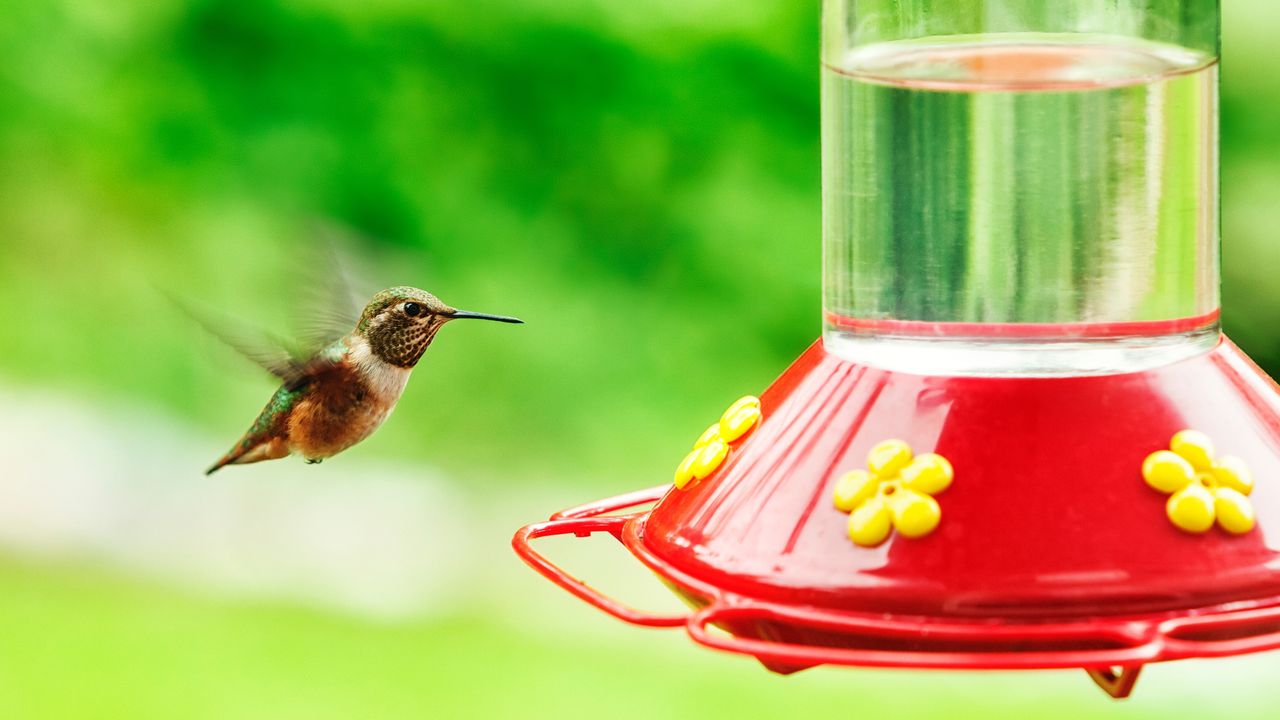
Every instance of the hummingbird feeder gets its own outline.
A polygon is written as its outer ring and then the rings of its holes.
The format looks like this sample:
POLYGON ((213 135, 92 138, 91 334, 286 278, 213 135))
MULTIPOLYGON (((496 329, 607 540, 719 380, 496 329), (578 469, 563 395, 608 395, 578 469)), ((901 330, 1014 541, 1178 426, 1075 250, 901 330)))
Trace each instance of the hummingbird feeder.
POLYGON ((697 644, 752 656, 781 674, 820 665, 971 669, 1082 668, 1113 697, 1127 696, 1144 664, 1280 648, 1280 389, 1220 332, 1218 318, 1217 1, 1195 0, 1046 3, 1027 0, 826 0, 823 23, 824 333, 767 390, 735 403, 697 439, 668 484, 567 510, 521 529, 512 541, 518 554, 546 578, 616 618, 642 626, 683 627, 697 644), (531 545, 540 536, 610 534, 692 606, 688 615, 650 615, 605 596, 551 563, 531 545))

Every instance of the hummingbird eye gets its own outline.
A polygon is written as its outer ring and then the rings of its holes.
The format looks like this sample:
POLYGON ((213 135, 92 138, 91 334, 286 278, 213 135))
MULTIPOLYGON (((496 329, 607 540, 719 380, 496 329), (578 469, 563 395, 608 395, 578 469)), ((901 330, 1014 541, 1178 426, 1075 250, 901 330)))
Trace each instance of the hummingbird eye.
POLYGON ((411 317, 415 317, 421 314, 422 307, 418 303, 412 302, 406 302, 403 307, 405 314, 411 317))

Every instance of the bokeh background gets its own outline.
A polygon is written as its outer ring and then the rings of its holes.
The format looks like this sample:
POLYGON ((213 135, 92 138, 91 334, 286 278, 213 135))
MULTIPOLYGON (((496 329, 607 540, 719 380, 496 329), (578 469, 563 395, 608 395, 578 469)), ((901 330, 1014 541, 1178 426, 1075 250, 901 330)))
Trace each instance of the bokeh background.
MULTIPOLYGON (((0 14, 0 699, 3 718, 246 718, 935 716, 1275 717, 1280 654, 1150 667, 1131 701, 1110 702, 1079 672, 977 674, 818 669, 782 679, 749 660, 696 649, 679 633, 625 628, 555 589, 521 566, 506 545, 514 528, 564 506, 661 482, 709 416, 737 396, 762 388, 819 333, 817 0, 490 0, 486 3, 306 0, 41 0, 7 4, 0 14), (386 428, 345 455, 313 468, 294 460, 200 474, 245 428, 274 387, 269 378, 210 338, 156 292, 160 286, 273 328, 306 296, 296 279, 319 264, 313 229, 317 217, 352 229, 356 258, 378 285, 417 284, 466 309, 521 315, 528 325, 460 324, 444 330, 386 428)), ((1272 373, 1280 369, 1280 242, 1280 5, 1266 0, 1225 1, 1223 130, 1225 327, 1272 373)), ((663 608, 673 601, 616 548, 584 542, 549 544, 547 552, 635 602, 663 608)))

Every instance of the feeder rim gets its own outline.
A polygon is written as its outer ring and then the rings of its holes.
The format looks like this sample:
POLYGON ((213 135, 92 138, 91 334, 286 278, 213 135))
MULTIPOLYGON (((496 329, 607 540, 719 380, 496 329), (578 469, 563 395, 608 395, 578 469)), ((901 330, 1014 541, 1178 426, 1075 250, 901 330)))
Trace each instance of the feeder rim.
POLYGON ((600 610, 630 624, 649 627, 684 627, 693 641, 714 649, 753 656, 769 667, 787 672, 820 665, 952 669, 1047 669, 1084 668, 1098 685, 1114 697, 1125 697, 1131 690, 1139 669, 1147 663, 1190 658, 1218 657, 1264 651, 1280 647, 1280 597, 1263 599, 1242 607, 1236 604, 1133 616, 1098 616, 1037 622, 962 620, 932 616, 871 613, 789 605, 729 592, 693 577, 652 553, 644 544, 643 529, 649 510, 621 512, 659 501, 672 487, 666 484, 559 511, 548 520, 524 526, 513 535, 512 547, 523 561, 553 583, 600 610), (556 565, 531 546, 534 539, 570 534, 583 538, 602 532, 608 533, 654 573, 704 604, 686 614, 659 614, 640 610, 604 594, 556 565), (838 632, 882 642, 907 640, 950 643, 1036 643, 1026 650, 955 650, 843 648, 748 638, 712 632, 710 626, 761 622, 838 632))

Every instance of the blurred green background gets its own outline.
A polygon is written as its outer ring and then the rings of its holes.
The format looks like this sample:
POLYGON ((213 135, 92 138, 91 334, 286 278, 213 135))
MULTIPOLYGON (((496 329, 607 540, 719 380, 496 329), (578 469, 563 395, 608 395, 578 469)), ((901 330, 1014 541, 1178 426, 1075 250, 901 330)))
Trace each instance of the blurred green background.
MULTIPOLYGON (((219 2, 53 0, 6 5, 0 37, 0 505, 0 718, 254 718, 579 717, 956 716, 1275 717, 1277 655, 1151 667, 1131 701, 1111 703, 1080 672, 972 674, 819 669, 782 679, 748 660, 697 649, 678 633, 624 628, 541 581, 506 548, 512 530, 564 506, 664 481, 688 442, 727 401, 763 387, 819 333, 818 2, 698 0, 492 0, 483 4, 373 0, 238 0, 219 2), (310 226, 322 217, 362 233, 356 251, 379 285, 417 284, 464 308, 523 316, 522 328, 475 323, 445 330, 386 428, 342 457, 311 469, 296 460, 234 469, 205 480, 199 473, 237 437, 273 389, 269 379, 210 339, 156 293, 157 284, 268 325, 279 324, 302 295, 290 278, 319 263, 310 226)), ((1224 10, 1224 314, 1227 331, 1269 371, 1280 371, 1280 302, 1271 271, 1280 265, 1280 5, 1266 0, 1227 0, 1224 10)), ((651 606, 671 602, 618 551, 564 545, 550 548, 585 575, 651 606)))

